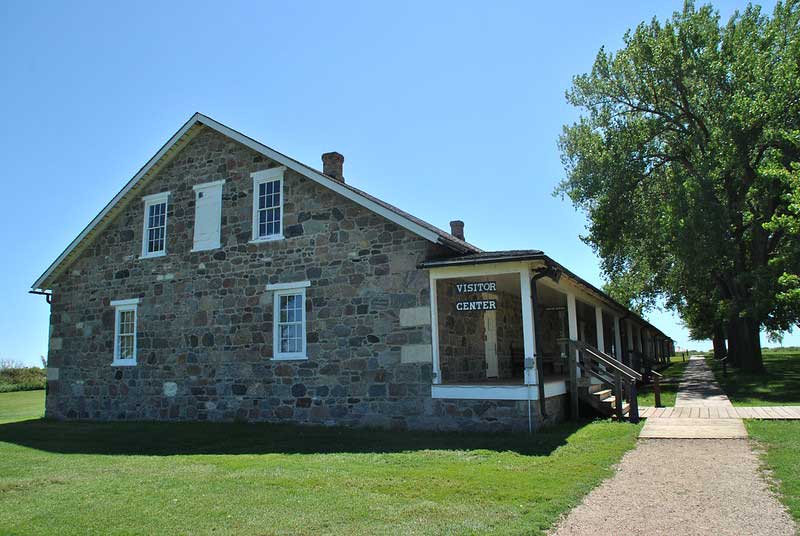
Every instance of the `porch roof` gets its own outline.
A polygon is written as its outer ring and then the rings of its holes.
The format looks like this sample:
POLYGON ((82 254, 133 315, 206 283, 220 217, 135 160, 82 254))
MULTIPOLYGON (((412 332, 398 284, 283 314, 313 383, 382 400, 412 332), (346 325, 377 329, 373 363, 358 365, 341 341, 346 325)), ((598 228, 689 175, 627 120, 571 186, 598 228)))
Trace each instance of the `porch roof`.
POLYGON ((440 267, 472 265, 505 262, 540 261, 559 270, 566 276, 612 306, 624 312, 626 316, 653 330, 662 337, 668 340, 673 340, 637 313, 629 309, 617 301, 602 290, 590 283, 548 256, 542 250, 502 250, 500 251, 485 251, 446 258, 426 260, 418 266, 422 269, 438 268, 440 267))
POLYGON ((542 260, 547 258, 543 251, 539 250, 504 250, 502 251, 485 251, 452 257, 446 258, 426 260, 420 263, 419 267, 425 269, 437 267, 480 264, 510 261, 542 260))

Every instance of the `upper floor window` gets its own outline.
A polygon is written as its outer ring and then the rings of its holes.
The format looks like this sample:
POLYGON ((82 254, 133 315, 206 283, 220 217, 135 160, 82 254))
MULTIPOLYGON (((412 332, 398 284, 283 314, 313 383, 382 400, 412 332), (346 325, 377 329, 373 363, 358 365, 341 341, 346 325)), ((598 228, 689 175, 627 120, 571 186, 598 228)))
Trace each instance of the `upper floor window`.
POLYGON ((151 257, 162 256, 166 254, 167 220, 167 214, 169 191, 151 195, 143 197, 145 205, 144 210, 144 219, 142 253, 142 257, 151 257))
POLYGON ((253 181, 253 240, 257 241, 283 239, 282 228, 283 206, 283 175, 286 167, 278 167, 256 172, 251 174, 253 181))
POLYGON ((267 290, 274 290, 273 321, 273 359, 279 360, 284 359, 307 359, 306 342, 306 288, 311 285, 309 281, 293 283, 283 283, 267 285, 267 290))
POLYGON ((139 298, 133 299, 111 301, 111 305, 115 307, 115 327, 113 360, 112 365, 117 366, 132 366, 136 364, 137 346, 137 318, 139 298))

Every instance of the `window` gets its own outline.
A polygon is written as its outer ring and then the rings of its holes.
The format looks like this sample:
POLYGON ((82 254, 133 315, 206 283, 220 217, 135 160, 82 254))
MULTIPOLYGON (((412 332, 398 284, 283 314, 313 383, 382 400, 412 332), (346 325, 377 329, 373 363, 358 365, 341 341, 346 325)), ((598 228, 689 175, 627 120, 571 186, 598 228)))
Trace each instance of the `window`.
POLYGON ((195 193, 195 213, 193 246, 192 251, 201 251, 219 248, 221 244, 220 236, 221 230, 222 191, 224 180, 212 182, 193 186, 195 193))
POLYGON ((284 359, 306 359, 306 313, 305 309, 306 301, 306 288, 311 285, 309 281, 304 282, 267 285, 267 290, 274 290, 273 325, 273 359, 279 360, 284 359))
POLYGON ((282 188, 285 166, 256 172, 251 175, 253 179, 253 241, 262 241, 282 239, 283 193, 282 188))
POLYGON ((127 300, 122 300, 112 301, 111 305, 115 307, 115 326, 113 366, 131 366, 136 365, 137 343, 137 309, 140 299, 131 299, 127 300))
POLYGON ((145 203, 143 236, 142 253, 142 257, 154 257, 166 255, 167 208, 169 192, 165 192, 148 196, 143 198, 145 203))

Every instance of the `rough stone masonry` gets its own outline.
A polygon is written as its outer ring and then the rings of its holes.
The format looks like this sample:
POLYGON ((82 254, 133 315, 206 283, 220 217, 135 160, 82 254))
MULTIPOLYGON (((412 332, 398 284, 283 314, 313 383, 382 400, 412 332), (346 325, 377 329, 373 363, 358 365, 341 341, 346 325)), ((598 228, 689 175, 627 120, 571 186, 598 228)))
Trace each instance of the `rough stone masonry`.
MULTIPOLYGON (((54 371, 49 382, 45 416, 56 419, 270 421, 457 430, 527 428, 528 402, 431 399, 431 341, 428 274, 416 266, 426 258, 447 256, 448 252, 289 169, 284 175, 284 240, 251 244, 252 184, 250 173, 279 165, 210 128, 204 127, 144 188, 141 195, 170 191, 166 256, 141 259, 143 206, 139 200, 132 202, 52 285, 51 328, 49 367, 54 371), (272 293, 266 290, 266 284, 310 280, 306 303, 308 360, 272 361, 272 293), (220 249, 192 253, 194 185, 224 179, 220 249), (137 366, 112 367, 115 313, 111 300, 139 298, 137 366)), ((548 399, 550 419, 558 419, 564 410, 561 398, 548 399)), ((538 404, 533 403, 534 421, 538 425, 538 404)))

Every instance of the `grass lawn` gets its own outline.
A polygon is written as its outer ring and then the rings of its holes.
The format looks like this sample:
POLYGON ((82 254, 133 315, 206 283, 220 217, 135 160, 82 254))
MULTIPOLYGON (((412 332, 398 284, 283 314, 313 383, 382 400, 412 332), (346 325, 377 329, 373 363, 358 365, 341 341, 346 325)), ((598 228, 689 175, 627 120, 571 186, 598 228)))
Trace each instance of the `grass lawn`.
POLYGON ((735 406, 800 405, 800 353, 794 352, 764 351, 763 359, 766 372, 762 374, 753 374, 741 372, 729 365, 727 375, 723 375, 722 366, 711 358, 706 359, 713 368, 717 381, 735 406))
MULTIPOLYGON (((688 357, 685 362, 678 356, 673 356, 669 365, 664 369, 659 372, 663 377, 661 381, 661 402, 663 407, 671 407, 675 405, 675 401, 678 388, 678 383, 688 363, 688 357)), ((655 406, 655 398, 651 385, 640 386, 639 392, 638 401, 640 407, 649 406, 655 406)))
POLYGON ((796 521, 800 523, 800 421, 785 421, 745 420, 747 431, 751 438, 759 442, 763 450, 762 459, 772 472, 773 476, 777 480, 776 487, 783 501, 796 521))
POLYGON ((34 391, 20 391, 5 393, 0 393, 0 423, 41 418, 44 412, 44 402, 45 390, 36 390, 34 391))
MULTIPOLYGON (((634 445, 641 427, 608 421, 566 424, 533 435, 406 432, 238 423, 59 423, 40 419, 0 424, 0 533, 20 535, 123 534, 398 534, 541 534, 604 478, 612 476, 612 466, 634 445)), ((30 407, 29 393, 0 394, 0 415, 36 416, 42 409, 30 407)))

